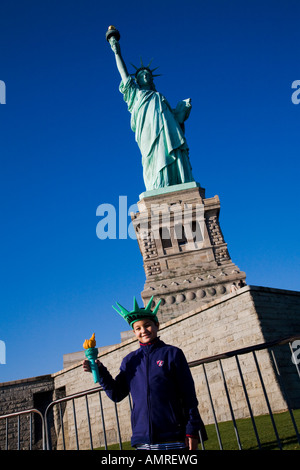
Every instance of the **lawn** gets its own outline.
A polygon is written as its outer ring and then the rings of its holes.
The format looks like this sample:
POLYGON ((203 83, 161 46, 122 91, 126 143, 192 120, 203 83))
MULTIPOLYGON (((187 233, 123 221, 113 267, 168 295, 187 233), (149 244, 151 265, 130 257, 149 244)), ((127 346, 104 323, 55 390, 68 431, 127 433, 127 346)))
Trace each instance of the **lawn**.
MULTIPOLYGON (((283 412, 285 413, 275 414, 273 416, 283 450, 300 450, 300 445, 297 439, 296 432, 293 425, 289 412, 283 412)), ((279 446, 270 416, 265 414, 264 416, 255 417, 255 423, 262 450, 279 450, 279 446)), ((247 450, 258 450, 259 448, 252 423, 251 418, 236 420, 237 428, 242 449, 247 450)), ((238 450, 239 448, 233 424, 231 421, 218 424, 223 448, 225 450, 238 450)), ((220 449, 214 424, 206 426, 209 440, 205 442, 205 449, 210 450, 220 449)), ((295 410, 293 414, 298 428, 300 428, 300 410, 295 410)))
MULTIPOLYGON (((286 412, 273 415, 278 434, 280 439, 283 450, 300 450, 300 445, 297 439, 296 432, 293 425, 289 412, 286 412)), ((279 447, 274 429, 272 423, 271 417, 267 415, 255 417, 255 423, 262 450, 279 450, 279 447)), ((251 419, 236 419, 236 424, 240 442, 243 450, 258 450, 259 448, 251 419)), ((223 450, 239 450, 236 435, 232 421, 218 424, 223 450)), ((216 450, 220 449, 216 429, 214 424, 206 425, 208 439, 205 443, 205 450, 216 450)), ((300 410, 295 410, 292 412, 300 434, 300 410)), ((129 442, 123 442, 123 450, 133 450, 129 442)), ((119 449, 119 444, 108 446, 110 450, 119 449)), ((199 444, 199 449, 202 447, 199 444)), ((103 450, 104 448, 98 449, 103 450)))

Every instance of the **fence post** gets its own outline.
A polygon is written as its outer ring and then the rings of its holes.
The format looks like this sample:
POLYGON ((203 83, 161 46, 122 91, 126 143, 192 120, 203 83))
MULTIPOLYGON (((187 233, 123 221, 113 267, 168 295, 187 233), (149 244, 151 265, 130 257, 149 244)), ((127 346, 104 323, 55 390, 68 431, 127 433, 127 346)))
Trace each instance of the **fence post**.
POLYGON ((241 379, 242 385, 244 392, 247 404, 251 419, 255 434, 260 451, 261 449, 261 445, 257 429, 254 418, 247 391, 242 372, 238 357, 237 355, 235 356, 238 368, 239 374, 241 379))
POLYGON ((254 358, 256 366, 256 367, 260 380, 264 395, 268 409, 269 413, 272 423, 275 434, 279 448, 282 450, 282 446, 278 433, 276 425, 274 419, 272 411, 270 405, 268 397, 266 391, 262 376, 260 370, 260 369, 255 352, 254 350, 253 353, 254 358))
POLYGON ((238 431, 234 414, 232 406, 228 389, 225 377, 224 372, 222 365, 221 360, 219 360, 219 363, 221 371, 223 381, 226 394, 228 403, 235 432, 238 445, 240 450, 242 449, 242 445, 241 444, 239 435, 238 431))

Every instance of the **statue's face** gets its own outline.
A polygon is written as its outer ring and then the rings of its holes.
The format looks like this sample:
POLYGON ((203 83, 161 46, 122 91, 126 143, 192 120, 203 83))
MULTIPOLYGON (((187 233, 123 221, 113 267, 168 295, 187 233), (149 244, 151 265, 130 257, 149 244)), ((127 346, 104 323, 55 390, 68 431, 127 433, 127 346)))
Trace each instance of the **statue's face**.
POLYGON ((151 89, 153 86, 153 79, 152 74, 150 71, 146 70, 143 70, 139 72, 137 76, 137 82, 140 87, 144 89, 151 89))

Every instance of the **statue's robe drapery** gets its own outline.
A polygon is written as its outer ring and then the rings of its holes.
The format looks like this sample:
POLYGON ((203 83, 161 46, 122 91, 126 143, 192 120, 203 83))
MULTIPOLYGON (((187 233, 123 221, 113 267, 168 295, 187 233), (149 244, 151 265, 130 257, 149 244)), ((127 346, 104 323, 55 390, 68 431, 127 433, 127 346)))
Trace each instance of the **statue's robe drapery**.
POLYGON ((130 76, 126 83, 121 82, 120 89, 128 106, 128 109, 131 114, 131 128, 135 133, 135 137, 142 155, 143 174, 146 190, 150 190, 166 186, 194 181, 188 154, 188 146, 182 128, 177 120, 173 111, 164 96, 155 91, 141 89, 130 76))

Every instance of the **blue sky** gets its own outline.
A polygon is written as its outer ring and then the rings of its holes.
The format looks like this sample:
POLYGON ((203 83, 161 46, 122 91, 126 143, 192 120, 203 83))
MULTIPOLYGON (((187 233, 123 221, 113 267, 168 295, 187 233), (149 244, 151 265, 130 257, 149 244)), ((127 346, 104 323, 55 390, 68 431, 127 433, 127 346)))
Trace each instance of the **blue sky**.
POLYGON ((104 2, 97 0, 2 0, 0 22, 0 79, 6 83, 6 105, 0 105, 0 159, 1 226, 0 263, 0 339, 6 344, 6 364, 0 364, 0 382, 56 372, 62 368, 63 354, 80 350, 85 339, 95 332, 98 346, 117 343, 127 326, 110 306, 116 301, 131 307, 134 294, 139 300, 145 279, 138 243, 132 239, 100 240, 96 237, 97 207, 104 203, 115 205, 118 214, 119 196, 127 196, 128 207, 136 203, 144 188, 140 155, 130 127, 130 116, 118 88, 120 82, 112 51, 105 39, 106 28, 112 23, 120 30, 122 53, 128 66, 154 58, 152 65, 159 67, 156 86, 174 108, 179 100, 192 97, 193 110, 185 126, 194 176, 206 190, 207 198, 219 194, 221 202, 220 222, 232 259, 247 275, 247 283, 299 291, 299 149, 300 106, 292 103, 292 82, 300 79, 299 54, 299 1, 213 0, 104 2))

